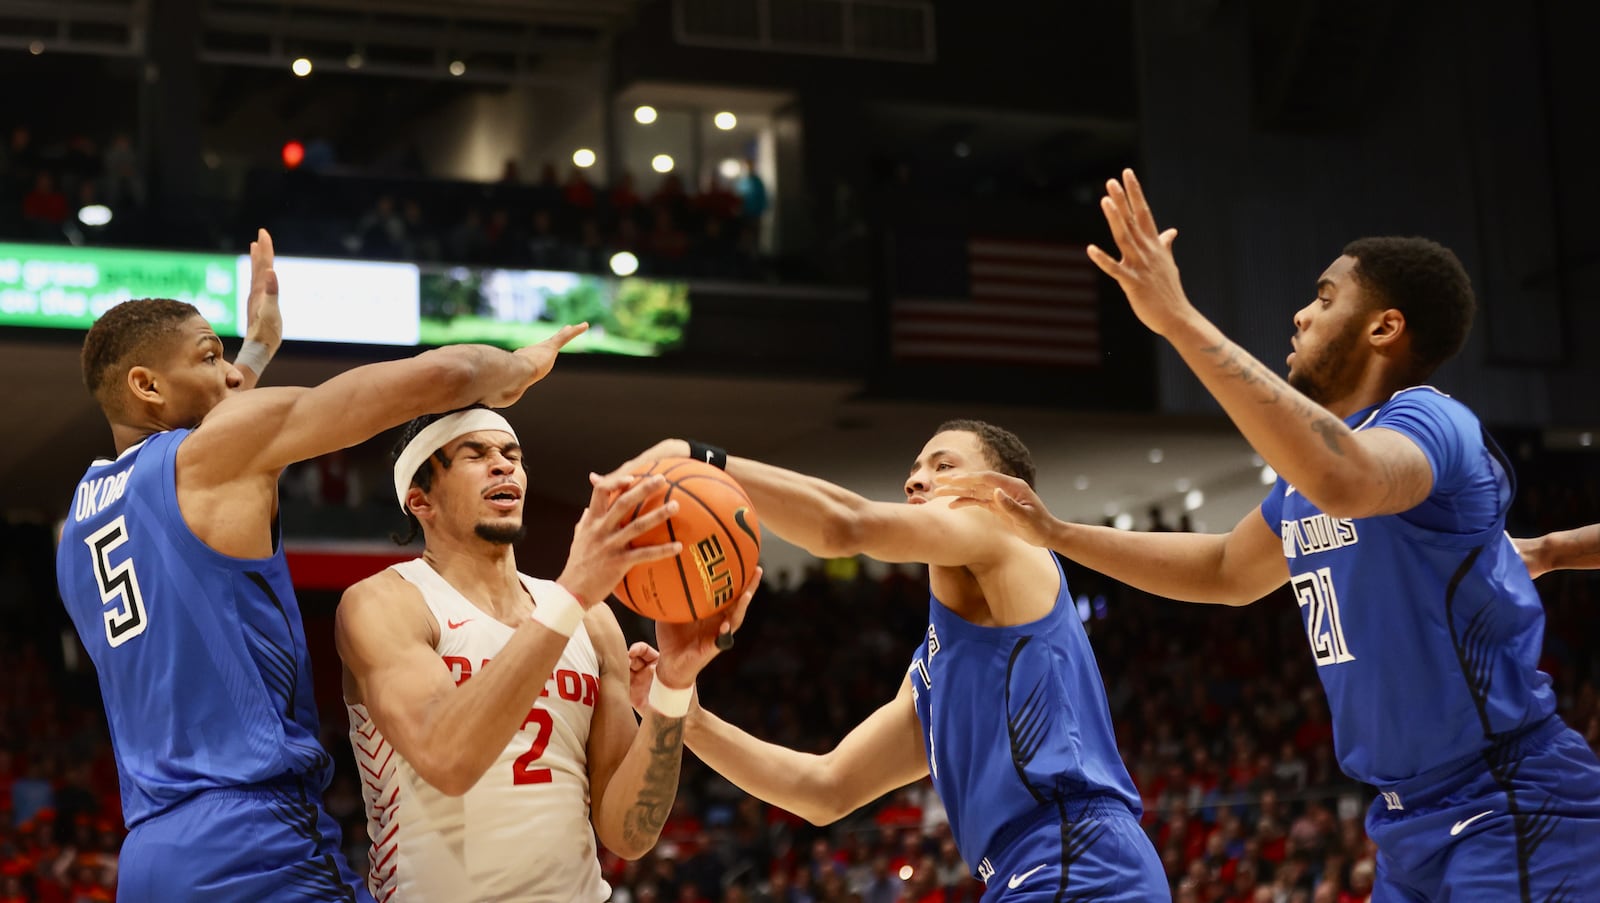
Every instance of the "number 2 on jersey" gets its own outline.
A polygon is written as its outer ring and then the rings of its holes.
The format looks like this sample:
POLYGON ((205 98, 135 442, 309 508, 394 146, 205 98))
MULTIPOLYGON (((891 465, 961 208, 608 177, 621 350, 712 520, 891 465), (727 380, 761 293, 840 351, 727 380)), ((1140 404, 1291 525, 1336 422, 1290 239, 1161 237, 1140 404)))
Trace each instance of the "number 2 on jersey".
POLYGON ((522 726, 525 730, 531 724, 537 724, 538 730, 529 749, 515 760, 513 768, 513 783, 517 785, 550 783, 553 779, 552 770, 547 767, 534 767, 534 763, 540 759, 548 746, 553 730, 553 722, 551 714, 544 709, 531 708, 522 726))

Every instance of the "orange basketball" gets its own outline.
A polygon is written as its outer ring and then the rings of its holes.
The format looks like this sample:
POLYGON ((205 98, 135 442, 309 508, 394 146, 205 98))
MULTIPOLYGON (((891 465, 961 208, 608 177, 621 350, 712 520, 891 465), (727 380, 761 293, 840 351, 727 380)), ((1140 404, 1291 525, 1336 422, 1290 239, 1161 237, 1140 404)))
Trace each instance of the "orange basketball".
POLYGON ((636 547, 680 541, 684 548, 678 556, 634 566, 613 592, 631 610, 657 621, 684 623, 711 617, 741 596, 758 563, 760 548, 760 526, 753 506, 740 484, 719 468, 690 458, 666 458, 632 472, 640 476, 659 474, 666 478, 666 485, 625 516, 626 523, 671 501, 679 502, 679 511, 659 527, 632 541, 636 547))

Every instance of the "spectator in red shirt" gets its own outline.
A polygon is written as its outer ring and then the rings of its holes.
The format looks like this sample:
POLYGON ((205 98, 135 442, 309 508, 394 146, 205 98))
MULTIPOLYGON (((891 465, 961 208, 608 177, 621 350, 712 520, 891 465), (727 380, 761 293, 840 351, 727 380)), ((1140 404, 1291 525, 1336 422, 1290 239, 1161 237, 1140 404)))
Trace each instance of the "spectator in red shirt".
POLYGON ((54 177, 48 171, 40 171, 35 177, 33 189, 22 199, 22 215, 25 220, 36 225, 49 227, 62 225, 67 219, 69 215, 67 197, 56 188, 54 177))

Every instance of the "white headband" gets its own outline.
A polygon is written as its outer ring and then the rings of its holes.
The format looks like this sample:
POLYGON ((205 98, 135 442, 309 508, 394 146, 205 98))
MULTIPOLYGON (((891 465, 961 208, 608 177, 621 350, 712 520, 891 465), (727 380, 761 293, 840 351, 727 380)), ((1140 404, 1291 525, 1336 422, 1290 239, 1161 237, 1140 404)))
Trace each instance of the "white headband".
POLYGON ((445 415, 426 426, 409 442, 398 457, 393 471, 394 489, 402 510, 407 511, 405 499, 417 470, 435 452, 453 440, 469 433, 481 431, 499 431, 511 434, 515 441, 516 435, 508 421, 496 411, 482 408, 474 408, 445 415))

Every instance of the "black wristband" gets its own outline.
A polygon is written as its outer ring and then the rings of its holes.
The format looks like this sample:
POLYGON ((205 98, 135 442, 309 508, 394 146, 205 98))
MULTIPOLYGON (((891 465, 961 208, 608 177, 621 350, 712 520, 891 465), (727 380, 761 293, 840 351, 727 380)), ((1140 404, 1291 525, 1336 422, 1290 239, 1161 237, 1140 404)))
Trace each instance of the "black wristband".
POLYGON ((694 440, 686 440, 689 447, 689 457, 702 462, 707 463, 721 470, 726 470, 727 460, 727 452, 721 448, 694 440))

